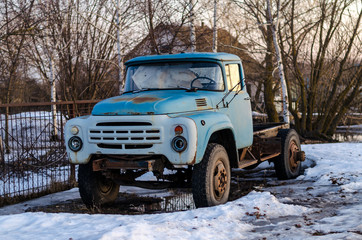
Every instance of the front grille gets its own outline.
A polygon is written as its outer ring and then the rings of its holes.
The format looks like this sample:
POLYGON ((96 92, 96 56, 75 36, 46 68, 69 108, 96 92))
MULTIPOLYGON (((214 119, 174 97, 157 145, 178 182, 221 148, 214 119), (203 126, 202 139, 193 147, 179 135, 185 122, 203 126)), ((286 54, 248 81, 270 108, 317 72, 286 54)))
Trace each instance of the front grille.
POLYGON ((96 127, 88 128, 88 142, 96 144, 101 148, 126 149, 135 149, 149 148, 153 146, 153 144, 161 143, 162 139, 162 133, 160 128, 153 127, 151 123, 147 122, 104 122, 96 124, 96 127))
POLYGON ((110 144, 106 144, 100 143, 102 144, 98 144, 96 145, 100 148, 116 149, 122 149, 123 147, 124 146, 117 144, 119 145, 115 144, 111 145, 110 144))
POLYGON ((97 123, 96 126, 149 126, 153 125, 149 122, 99 122, 101 123, 97 123))
MULTIPOLYGON (((150 148, 154 145, 151 144, 143 145, 138 145, 126 144, 125 146, 124 144, 124 149, 145 149, 150 148)), ((103 144, 98 144, 96 145, 100 148, 111 149, 123 149, 123 145, 117 144, 105 144, 101 143, 103 144)))

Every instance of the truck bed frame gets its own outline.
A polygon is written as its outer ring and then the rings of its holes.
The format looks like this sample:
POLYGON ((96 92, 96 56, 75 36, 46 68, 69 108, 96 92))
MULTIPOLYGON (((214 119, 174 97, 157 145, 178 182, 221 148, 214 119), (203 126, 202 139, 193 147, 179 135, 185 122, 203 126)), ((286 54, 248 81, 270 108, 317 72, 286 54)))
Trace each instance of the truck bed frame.
POLYGON ((240 155, 239 168, 243 168, 252 167, 257 165, 264 161, 272 159, 280 155, 282 149, 280 136, 279 138, 278 135, 279 130, 289 128, 289 124, 285 123, 267 123, 263 124, 253 124, 253 146, 243 149, 240 155))

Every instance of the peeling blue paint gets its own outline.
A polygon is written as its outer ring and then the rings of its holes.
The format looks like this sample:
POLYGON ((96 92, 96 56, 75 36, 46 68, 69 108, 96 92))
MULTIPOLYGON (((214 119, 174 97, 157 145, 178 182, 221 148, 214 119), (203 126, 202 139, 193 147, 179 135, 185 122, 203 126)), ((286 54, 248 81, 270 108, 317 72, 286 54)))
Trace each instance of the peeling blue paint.
MULTIPOLYGON (((194 92, 188 92, 181 90, 158 90, 135 93, 128 93, 99 102, 94 108, 91 115, 103 116, 108 115, 108 116, 125 115, 154 115, 165 114, 182 113, 210 109, 214 107, 211 103, 211 99, 207 96, 215 95, 215 92, 202 91, 194 92), (208 106, 201 107, 197 107, 196 102, 197 98, 205 98, 208 106)), ((222 92, 218 94, 222 97, 222 92)))

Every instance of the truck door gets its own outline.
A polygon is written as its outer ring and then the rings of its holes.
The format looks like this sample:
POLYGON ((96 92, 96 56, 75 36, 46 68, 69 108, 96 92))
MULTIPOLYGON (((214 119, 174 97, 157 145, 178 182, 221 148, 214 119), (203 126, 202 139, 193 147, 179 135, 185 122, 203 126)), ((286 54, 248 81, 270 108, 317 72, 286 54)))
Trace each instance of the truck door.
POLYGON ((231 64, 225 64, 225 71, 228 89, 231 93, 229 95, 225 100, 228 104, 228 108, 226 108, 226 113, 230 118, 233 125, 236 136, 235 137, 237 148, 241 148, 249 146, 252 144, 253 131, 252 120, 252 114, 251 109, 250 98, 246 90, 246 86, 244 80, 244 75, 242 71, 242 66, 236 62, 231 64))

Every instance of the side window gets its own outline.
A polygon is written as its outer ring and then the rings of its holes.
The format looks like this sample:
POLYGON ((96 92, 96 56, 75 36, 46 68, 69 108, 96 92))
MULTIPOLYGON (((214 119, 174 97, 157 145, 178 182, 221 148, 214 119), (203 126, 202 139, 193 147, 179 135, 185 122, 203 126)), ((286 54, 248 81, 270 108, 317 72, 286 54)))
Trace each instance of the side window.
POLYGON ((240 76, 239 65, 237 64, 227 64, 225 67, 226 74, 228 86, 229 91, 230 90, 235 86, 237 86, 232 90, 235 91, 239 91, 241 87, 240 84, 240 76), (238 86, 235 85, 239 84, 238 85, 238 86))

